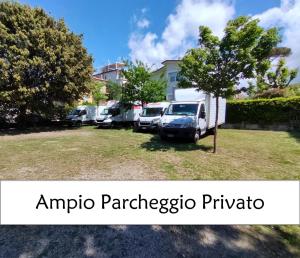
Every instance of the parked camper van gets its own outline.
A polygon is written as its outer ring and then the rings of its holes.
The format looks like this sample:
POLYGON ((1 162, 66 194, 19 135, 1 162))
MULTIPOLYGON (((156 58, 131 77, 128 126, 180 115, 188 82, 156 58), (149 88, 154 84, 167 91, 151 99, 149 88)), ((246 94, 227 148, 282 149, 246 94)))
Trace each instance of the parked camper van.
POLYGON ((153 130, 158 128, 158 124, 160 120, 162 114, 170 104, 169 102, 159 102, 155 103, 150 103, 145 106, 135 126, 136 131, 141 130, 153 130))
POLYGON ((80 126, 84 124, 92 124, 96 122, 97 115, 100 113, 103 108, 104 110, 104 106, 90 106, 82 105, 84 106, 79 106, 74 109, 70 112, 66 118, 66 121, 68 125, 73 125, 80 126))
POLYGON ((139 115, 142 111, 142 106, 138 104, 136 104, 129 106, 125 106, 119 102, 116 102, 112 103, 108 103, 107 107, 102 111, 99 117, 96 122, 99 127, 112 127, 118 124, 122 124, 127 123, 132 124, 138 120, 139 116, 139 115))
MULTIPOLYGON (((159 134, 161 139, 174 138, 188 138, 196 142, 198 141, 201 135, 205 134, 208 130, 212 130, 215 126, 216 104, 215 98, 210 95, 198 90, 195 88, 191 88, 187 89, 175 89, 175 101, 171 103, 161 118, 159 124, 159 134)), ((219 112, 218 125, 225 123, 226 100, 222 98, 219 98, 219 112)))

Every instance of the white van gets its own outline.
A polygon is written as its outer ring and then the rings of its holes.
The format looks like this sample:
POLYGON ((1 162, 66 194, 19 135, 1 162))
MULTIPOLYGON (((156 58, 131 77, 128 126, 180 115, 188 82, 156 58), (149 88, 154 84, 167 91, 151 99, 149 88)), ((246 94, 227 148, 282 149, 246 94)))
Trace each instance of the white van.
POLYGON ((108 105, 101 105, 97 107, 96 116, 94 123, 96 124, 97 123, 97 119, 99 119, 101 115, 101 114, 103 111, 107 106, 108 105))
POLYGON ((170 104, 169 102, 159 102, 155 103, 149 103, 144 107, 142 112, 136 124, 135 125, 135 129, 136 131, 143 130, 153 130, 158 128, 158 124, 160 120, 162 114, 170 104))
POLYGON ((97 116, 99 116, 101 112, 105 107, 106 106, 81 105, 83 106, 79 106, 74 109, 67 115, 66 120, 65 120, 68 125, 73 125, 80 126, 84 124, 93 124, 96 122, 97 116))
MULTIPOLYGON (((195 142, 199 141, 199 137, 215 127, 216 103, 215 98, 211 95, 197 90, 197 88, 190 88, 186 89, 175 89, 175 101, 171 103, 161 118, 159 124, 159 134, 161 139, 176 138, 187 138, 191 139, 195 142)), ((219 106, 218 125, 225 123, 226 101, 225 99, 219 97, 219 106)))
POLYGON ((129 106, 125 106, 119 102, 115 102, 113 103, 108 103, 107 107, 102 111, 100 115, 97 119, 96 122, 99 127, 112 127, 119 124, 132 124, 138 120, 139 116, 139 115, 142 111, 142 106, 139 104, 134 104, 129 106))
POLYGON ((65 120, 68 125, 73 125, 80 126, 84 124, 88 124, 93 123, 96 119, 96 113, 97 107, 95 106, 88 106, 82 105, 84 106, 79 106, 75 108, 67 115, 66 120, 65 120))

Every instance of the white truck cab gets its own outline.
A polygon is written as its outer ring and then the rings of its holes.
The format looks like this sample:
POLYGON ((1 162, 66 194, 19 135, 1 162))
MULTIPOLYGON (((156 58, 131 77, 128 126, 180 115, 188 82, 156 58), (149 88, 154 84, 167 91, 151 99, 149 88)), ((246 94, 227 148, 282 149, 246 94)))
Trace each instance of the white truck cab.
POLYGON ((171 103, 167 102, 158 102, 156 103, 149 103, 145 106, 144 107, 142 112, 135 126, 136 126, 135 130, 154 130, 158 128, 158 124, 161 118, 161 116, 166 109, 169 105, 171 103))
MULTIPOLYGON (((212 130, 215 126, 216 104, 215 98, 214 98, 209 94, 199 91, 195 88, 191 88, 187 89, 175 89, 175 99, 177 100, 171 103, 162 116, 159 123, 159 134, 161 139, 174 138, 187 138, 191 139, 195 142, 199 141, 200 136, 205 134, 208 130, 212 130)), ((219 97, 219 108, 218 125, 225 123, 225 118, 226 100, 219 97)))
POLYGON ((95 122, 96 120, 96 115, 98 107, 97 106, 93 106, 84 105, 74 108, 67 116, 65 122, 69 125, 73 125, 80 126, 84 124, 91 124, 95 122))

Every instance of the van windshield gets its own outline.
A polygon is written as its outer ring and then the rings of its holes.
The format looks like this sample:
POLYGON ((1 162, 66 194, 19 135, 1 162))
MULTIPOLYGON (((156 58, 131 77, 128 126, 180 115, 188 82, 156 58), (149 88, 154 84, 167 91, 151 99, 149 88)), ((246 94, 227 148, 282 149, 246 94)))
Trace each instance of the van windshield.
POLYGON ((168 108, 165 114, 168 115, 179 115, 194 116, 197 114, 198 106, 198 104, 171 104, 168 108))
POLYGON ((162 110, 162 108, 160 107, 158 108, 144 108, 141 116, 144 117, 150 117, 159 116, 162 110))
POLYGON ((120 112, 120 108, 106 108, 99 114, 102 115, 110 115, 115 116, 119 115, 121 111, 120 112))
POLYGON ((70 115, 79 115, 81 110, 77 109, 72 110, 69 114, 70 115))

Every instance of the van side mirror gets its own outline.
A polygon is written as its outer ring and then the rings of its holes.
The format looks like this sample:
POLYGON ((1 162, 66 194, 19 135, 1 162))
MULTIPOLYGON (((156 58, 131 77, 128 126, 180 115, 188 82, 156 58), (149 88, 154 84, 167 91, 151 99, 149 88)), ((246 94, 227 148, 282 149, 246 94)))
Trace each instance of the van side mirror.
POLYGON ((199 115, 199 118, 204 119, 206 118, 206 112, 205 111, 201 111, 199 115))
POLYGON ((160 112, 160 116, 163 116, 164 112, 162 109, 160 112))

